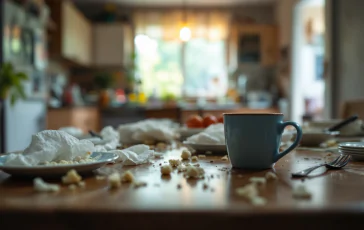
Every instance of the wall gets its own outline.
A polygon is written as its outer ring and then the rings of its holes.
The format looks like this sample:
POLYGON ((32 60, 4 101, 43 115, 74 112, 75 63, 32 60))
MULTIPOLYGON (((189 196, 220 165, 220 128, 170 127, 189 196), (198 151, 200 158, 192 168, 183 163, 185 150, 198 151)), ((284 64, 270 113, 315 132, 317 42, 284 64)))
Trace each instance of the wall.
POLYGON ((364 57, 364 15, 363 11, 364 7, 364 1, 360 0, 333 0, 333 12, 335 21, 333 22, 336 27, 333 33, 333 47, 334 49, 332 54, 333 58, 333 80, 335 83, 332 89, 332 93, 334 105, 333 112, 335 117, 340 117, 340 106, 347 100, 351 100, 360 98, 364 100, 364 67, 363 63, 364 57))

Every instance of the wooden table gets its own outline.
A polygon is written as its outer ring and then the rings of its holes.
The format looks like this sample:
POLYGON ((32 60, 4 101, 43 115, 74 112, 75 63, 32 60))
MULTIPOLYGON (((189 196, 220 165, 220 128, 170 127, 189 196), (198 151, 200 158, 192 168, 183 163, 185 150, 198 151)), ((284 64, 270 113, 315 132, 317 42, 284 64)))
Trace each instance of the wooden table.
POLYGON ((109 190, 106 180, 96 180, 93 176, 85 179, 86 188, 73 191, 64 186, 59 193, 37 193, 33 191, 31 181, 17 180, 0 171, 0 229, 20 227, 47 229, 105 228, 132 229, 144 228, 149 229, 219 229, 234 228, 246 229, 251 228, 255 229, 277 227, 281 229, 326 229, 330 226, 334 229, 348 228, 363 225, 364 211, 364 162, 350 162, 343 170, 325 172, 324 167, 313 176, 304 180, 291 178, 290 173, 336 157, 323 152, 303 151, 292 152, 275 164, 275 170, 279 178, 279 181, 270 181, 261 191, 261 195, 268 199, 268 204, 263 207, 254 207, 243 198, 236 194, 235 189, 246 184, 251 176, 263 176, 267 171, 252 172, 230 169, 230 164, 221 160, 221 156, 209 156, 199 160, 200 165, 206 170, 206 178, 198 180, 192 179, 187 180, 175 170, 170 177, 161 177, 159 164, 179 156, 181 150, 174 150, 167 153, 164 159, 155 159, 152 164, 123 167, 120 171, 131 170, 134 174, 138 181, 144 181, 148 183, 146 187, 135 188, 129 184, 123 184, 121 188, 116 190, 109 190), (311 200, 296 200, 292 198, 292 187, 304 183, 313 195, 311 200), (208 182, 209 188, 204 190, 203 182, 208 182), (176 188, 179 183, 181 188, 176 188))

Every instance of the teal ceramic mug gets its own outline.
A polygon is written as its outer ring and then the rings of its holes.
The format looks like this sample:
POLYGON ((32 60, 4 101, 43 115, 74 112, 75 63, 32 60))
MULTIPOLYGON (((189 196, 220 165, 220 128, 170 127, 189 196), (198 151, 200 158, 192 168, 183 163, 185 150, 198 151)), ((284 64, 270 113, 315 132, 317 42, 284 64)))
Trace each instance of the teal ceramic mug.
POLYGON ((278 160, 291 151, 299 144, 302 136, 302 131, 300 126, 296 122, 288 121, 283 123, 283 114, 279 113, 269 114, 235 114, 224 114, 224 124, 225 140, 230 161, 234 168, 249 169, 262 169, 271 168, 278 160), (297 134, 294 143, 282 152, 279 152, 281 137, 285 127, 290 125, 296 128, 297 134))

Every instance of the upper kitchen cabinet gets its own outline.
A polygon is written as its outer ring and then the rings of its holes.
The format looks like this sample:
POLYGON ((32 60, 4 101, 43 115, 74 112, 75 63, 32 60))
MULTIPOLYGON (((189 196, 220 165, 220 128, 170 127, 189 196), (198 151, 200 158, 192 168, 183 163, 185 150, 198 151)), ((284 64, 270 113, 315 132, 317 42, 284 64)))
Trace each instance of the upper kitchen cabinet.
POLYGON ((131 60, 131 56, 133 51, 133 35, 132 31, 131 26, 126 24, 120 23, 113 23, 111 24, 98 24, 94 25, 93 32, 93 64, 100 67, 117 66, 124 66, 128 64, 131 60))
POLYGON ((230 63, 234 66, 251 63, 260 64, 267 67, 276 65, 278 61, 279 49, 277 27, 273 25, 235 25, 232 30, 230 46, 230 63))
POLYGON ((70 0, 60 1, 55 1, 51 0, 47 2, 51 10, 51 17, 56 24, 57 28, 50 33, 50 38, 49 51, 52 58, 63 58, 82 65, 90 65, 92 62, 92 25, 76 7, 70 0))

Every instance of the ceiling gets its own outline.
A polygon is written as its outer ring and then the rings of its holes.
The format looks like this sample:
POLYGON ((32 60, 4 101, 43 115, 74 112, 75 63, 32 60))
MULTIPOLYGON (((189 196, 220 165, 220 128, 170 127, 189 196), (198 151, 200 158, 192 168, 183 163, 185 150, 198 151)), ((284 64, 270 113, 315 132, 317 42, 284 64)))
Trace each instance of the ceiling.
POLYGON ((110 1, 104 0, 74 0, 78 3, 105 3, 109 2, 116 3, 121 5, 134 6, 180 6, 184 5, 191 6, 225 6, 248 5, 256 5, 271 4, 277 0, 108 0, 110 1))

